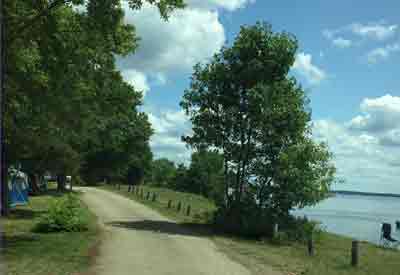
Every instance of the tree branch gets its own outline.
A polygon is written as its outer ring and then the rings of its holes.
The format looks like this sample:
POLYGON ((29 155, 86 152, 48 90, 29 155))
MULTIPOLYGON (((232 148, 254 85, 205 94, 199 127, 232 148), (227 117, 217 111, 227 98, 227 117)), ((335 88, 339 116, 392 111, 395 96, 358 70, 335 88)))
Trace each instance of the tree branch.
POLYGON ((72 0, 54 0, 48 7, 44 9, 40 12, 37 15, 33 16, 26 21, 22 23, 19 27, 17 27, 15 33, 14 31, 14 35, 10 35, 8 42, 10 45, 16 38, 17 40, 17 36, 20 36, 31 27, 40 19, 48 15, 51 11, 60 7, 61 6, 66 4, 72 0))

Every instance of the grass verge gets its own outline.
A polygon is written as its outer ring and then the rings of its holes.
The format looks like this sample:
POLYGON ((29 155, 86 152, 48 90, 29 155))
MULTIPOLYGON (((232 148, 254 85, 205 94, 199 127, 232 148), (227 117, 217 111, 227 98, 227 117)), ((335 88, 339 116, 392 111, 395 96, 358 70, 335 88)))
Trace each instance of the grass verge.
POLYGON ((31 197, 28 205, 24 206, 20 206, 12 210, 8 218, 1 220, 5 232, 5 246, 4 257, 6 264, 6 274, 11 275, 23 274, 38 275, 56 275, 83 274, 88 268, 98 240, 98 230, 96 217, 88 210, 86 206, 83 206, 89 221, 89 230, 84 232, 69 233, 68 232, 43 234, 37 233, 33 233, 32 231, 40 216, 48 211, 49 206, 52 201, 60 199, 60 195, 51 190, 47 194, 31 197))
POLYGON ((210 218, 211 213, 216 209, 215 205, 209 200, 201 196, 193 194, 175 191, 168 189, 149 186, 140 186, 139 191, 140 189, 139 195, 132 193, 128 193, 128 188, 126 185, 122 185, 120 190, 115 186, 109 185, 105 185, 99 187, 99 188, 117 193, 135 200, 144 204, 164 215, 179 222, 186 223, 197 223, 202 224, 207 223, 210 218), (155 192, 156 196, 156 202, 152 202, 152 196, 155 192), (181 203, 181 209, 178 213, 177 208, 180 201, 181 203), (186 215, 188 206, 190 206, 190 215, 186 215), (171 199, 171 208, 168 208, 168 203, 171 199), (149 200, 146 199, 147 193, 150 193, 149 200), (141 191, 143 194, 143 199, 140 195, 141 191))
MULTIPOLYGON (((350 263, 351 251, 351 239, 328 233, 323 233, 318 243, 315 244, 315 255, 311 258, 307 253, 307 249, 304 244, 294 243, 277 245, 268 241, 248 240, 230 236, 223 236, 210 233, 210 237, 221 251, 234 260, 244 265, 255 275, 275 274, 298 275, 400 275, 400 252, 392 250, 384 249, 368 243, 360 243, 360 261, 358 267, 351 267, 350 263)), ((127 186, 122 186, 120 191, 114 186, 103 186, 99 188, 114 192, 142 203, 158 211, 165 216, 182 223, 197 223, 204 224, 209 219, 211 211, 215 209, 215 205, 210 201, 200 196, 166 189, 147 186, 142 186, 144 198, 132 193, 127 193, 127 186), (191 215, 187 217, 185 211, 187 205, 191 205, 191 215), (179 200, 182 204, 182 211, 176 212, 176 206, 179 200), (152 203, 151 199, 154 191, 157 195, 157 201, 152 203), (172 208, 166 208, 169 200, 175 202, 172 208), (150 192, 150 200, 146 200, 147 192, 150 192)))

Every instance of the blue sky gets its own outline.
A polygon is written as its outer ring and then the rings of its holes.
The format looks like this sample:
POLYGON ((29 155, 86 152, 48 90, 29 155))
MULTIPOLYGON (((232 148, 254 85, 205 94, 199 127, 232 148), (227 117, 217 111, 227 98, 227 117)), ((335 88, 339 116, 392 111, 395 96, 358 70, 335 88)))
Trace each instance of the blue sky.
POLYGON ((138 34, 142 37, 141 45, 136 54, 119 60, 119 66, 126 80, 145 93, 143 110, 148 113, 156 133, 152 139, 151 144, 156 157, 167 157, 178 162, 187 162, 190 158, 190 152, 180 140, 180 135, 190 133, 190 125, 179 107, 179 102, 184 90, 189 84, 192 67, 196 62, 206 62, 222 45, 233 41, 241 25, 264 21, 270 23, 275 31, 286 31, 295 35, 299 41, 299 48, 296 60, 291 72, 308 92, 313 112, 314 136, 316 140, 327 141, 334 155, 339 177, 347 182, 336 188, 377 192, 400 192, 400 79, 398 75, 400 60, 400 1, 345 1, 296 1, 290 0, 272 1, 250 0, 189 0, 187 9, 174 13, 167 23, 161 21, 155 9, 150 7, 134 12, 126 10, 126 20, 136 26, 138 34))

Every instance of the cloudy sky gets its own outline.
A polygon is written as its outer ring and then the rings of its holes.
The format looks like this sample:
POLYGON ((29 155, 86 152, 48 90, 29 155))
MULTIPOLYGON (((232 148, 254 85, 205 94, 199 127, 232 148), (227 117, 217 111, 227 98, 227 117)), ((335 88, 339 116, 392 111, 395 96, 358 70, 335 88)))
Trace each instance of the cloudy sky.
POLYGON ((167 157, 178 162, 188 162, 191 153, 179 139, 182 134, 190 132, 190 125, 179 107, 179 102, 184 90, 188 86, 193 64, 200 62, 205 62, 226 43, 232 42, 242 24, 253 24, 261 20, 271 23, 275 31, 289 31, 297 36, 300 46, 292 71, 309 93, 313 115, 315 139, 327 141, 334 154, 339 177, 346 182, 336 188, 376 192, 400 192, 400 81, 399 75, 400 53, 400 19, 398 15, 400 4, 397 0, 386 0, 384 5, 378 1, 344 0, 330 1, 310 0, 304 1, 282 0, 278 1, 248 0, 188 0, 188 8, 173 14, 168 22, 162 22, 154 8, 146 7, 138 12, 126 11, 126 20, 135 25, 141 40, 140 47, 135 55, 117 61, 126 80, 145 93, 143 109, 148 113, 155 132, 151 144, 156 157, 167 157))

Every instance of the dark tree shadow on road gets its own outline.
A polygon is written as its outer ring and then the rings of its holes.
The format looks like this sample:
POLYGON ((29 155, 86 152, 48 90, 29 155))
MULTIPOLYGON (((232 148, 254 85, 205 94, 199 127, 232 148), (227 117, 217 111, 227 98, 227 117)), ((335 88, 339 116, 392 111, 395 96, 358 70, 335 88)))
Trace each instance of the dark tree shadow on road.
POLYGON ((146 231, 160 233, 176 235, 191 236, 209 236, 213 235, 213 231, 209 225, 190 223, 178 223, 166 221, 144 220, 139 221, 113 221, 106 224, 115 227, 128 229, 142 231, 146 231))

